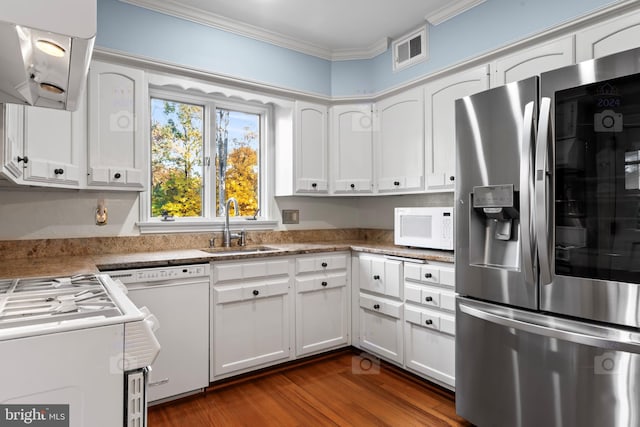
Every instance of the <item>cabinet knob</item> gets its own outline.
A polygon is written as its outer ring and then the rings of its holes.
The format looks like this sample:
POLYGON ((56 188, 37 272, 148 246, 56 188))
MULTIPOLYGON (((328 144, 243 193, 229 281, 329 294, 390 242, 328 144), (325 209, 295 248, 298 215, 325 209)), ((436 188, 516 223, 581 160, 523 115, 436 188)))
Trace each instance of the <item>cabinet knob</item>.
POLYGON ((379 304, 374 304, 373 308, 377 310, 381 307, 380 306, 379 304))
POLYGON ((259 291, 257 290, 253 290, 253 292, 252 292, 254 296, 258 296, 259 295, 259 291))
POLYGON ((394 181, 393 185, 395 186, 399 186, 400 184, 400 182, 398 181, 394 181))
POLYGON ((431 278, 433 277, 432 273, 425 273, 424 277, 427 278, 431 278))
POLYGON ((355 184, 351 183, 353 184, 350 184, 350 188, 353 189, 355 188, 355 184))
POLYGON ((325 281, 324 281, 320 284, 324 287, 325 287, 329 284, 325 281))
POLYGON ((454 176, 450 176, 449 179, 450 181, 454 181, 455 179, 455 177, 454 176))
POLYGON ((378 275, 374 275, 373 278, 375 280, 379 280, 380 278, 380 276, 378 275))
POLYGON ((427 325, 431 325, 433 322, 432 320, 428 319, 425 321, 426 326, 427 325))
POLYGON ((64 170, 61 168, 56 168, 58 169, 54 169, 54 174, 56 175, 60 175, 64 173, 64 170))
POLYGON ((27 156, 22 157, 18 156, 17 158, 17 162, 24 162, 24 164, 27 164, 29 160, 27 156))
POLYGON ((317 186, 317 182, 316 184, 315 182, 311 184, 312 188, 314 188, 314 190, 317 186))
POLYGON ((116 179, 120 179, 122 175, 120 175, 122 174, 118 172, 114 174, 114 178, 116 179))
POLYGON ((326 268, 328 265, 326 262, 322 262, 321 266, 326 268))
POLYGON ((425 301, 429 302, 433 301, 433 298, 431 296, 427 296, 426 298, 425 296, 425 301))

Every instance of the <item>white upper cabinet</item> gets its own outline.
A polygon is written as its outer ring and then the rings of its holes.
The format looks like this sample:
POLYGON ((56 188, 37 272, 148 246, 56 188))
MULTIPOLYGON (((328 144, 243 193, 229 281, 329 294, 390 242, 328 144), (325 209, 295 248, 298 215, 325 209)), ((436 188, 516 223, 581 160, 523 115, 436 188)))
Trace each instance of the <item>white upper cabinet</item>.
POLYGON ((89 135, 88 152, 88 186, 117 189, 140 190, 144 188, 146 167, 143 147, 147 145, 144 140, 146 134, 145 129, 148 125, 145 121, 145 109, 148 104, 146 83, 144 71, 123 66, 93 61, 90 66, 88 86, 88 129, 89 135))
POLYGON ((85 165, 85 161, 81 157, 83 152, 82 147, 86 143, 85 120, 83 116, 86 112, 81 105, 79 110, 73 112, 35 107, 25 107, 24 120, 24 152, 29 160, 26 166, 23 177, 25 181, 33 181, 77 188, 81 183, 81 168, 85 165))
POLYGON ((14 182, 21 182, 24 169, 28 163, 28 159, 23 156, 24 111, 24 107, 13 104, 2 104, 2 125, 0 129, 4 131, 4 139, 2 142, 2 163, 2 175, 14 182))
POLYGON ((424 87, 425 103, 426 159, 426 189, 435 191, 454 190, 455 176, 455 100, 487 89, 489 84, 488 67, 483 66, 463 72, 454 74, 429 83, 424 87))
POLYGON ((424 125, 423 88, 419 87, 385 99, 376 104, 375 110, 378 128, 376 146, 376 170, 378 189, 379 193, 404 192, 415 192, 424 190, 424 125))
POLYGON ((84 181, 81 182, 81 171, 85 164, 82 154, 86 139, 84 102, 81 102, 79 109, 75 112, 46 108, 7 104, 5 110, 6 136, 4 152, 5 153, 4 174, 14 182, 32 185, 73 188, 79 188, 84 181))
POLYGON ((522 50, 500 58, 493 62, 492 67, 493 70, 491 86, 494 87, 528 78, 539 74, 548 71, 575 63, 574 36, 568 36, 522 50))
POLYGON ((624 16, 619 16, 613 19, 581 31, 576 34, 576 45, 577 61, 581 61, 600 57, 630 49, 640 47, 640 12, 637 11, 624 16))
POLYGON ((332 194, 352 194, 373 193, 373 117, 371 104, 362 104, 360 105, 339 105, 331 108, 330 139, 330 147, 331 159, 330 164, 331 188, 332 194))
POLYGON ((295 109, 295 146, 295 166, 296 180, 295 193, 319 193, 326 194, 328 190, 328 149, 328 126, 327 122, 328 112, 327 106, 297 101, 295 109))

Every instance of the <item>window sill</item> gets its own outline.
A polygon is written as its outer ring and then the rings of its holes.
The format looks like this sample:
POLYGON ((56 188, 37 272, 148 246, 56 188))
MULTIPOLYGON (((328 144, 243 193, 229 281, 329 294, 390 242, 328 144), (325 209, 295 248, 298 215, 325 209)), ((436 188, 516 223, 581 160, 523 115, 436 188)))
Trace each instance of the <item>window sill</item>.
MULTIPOLYGON (((224 221, 216 220, 190 219, 177 219, 174 221, 166 221, 156 220, 144 222, 138 222, 137 225, 141 234, 176 233, 211 232, 214 231, 222 231, 224 228, 224 221)), ((256 220, 250 220, 243 217, 238 219, 230 219, 230 229, 234 230, 274 230, 278 225, 278 221, 260 219, 256 220)))

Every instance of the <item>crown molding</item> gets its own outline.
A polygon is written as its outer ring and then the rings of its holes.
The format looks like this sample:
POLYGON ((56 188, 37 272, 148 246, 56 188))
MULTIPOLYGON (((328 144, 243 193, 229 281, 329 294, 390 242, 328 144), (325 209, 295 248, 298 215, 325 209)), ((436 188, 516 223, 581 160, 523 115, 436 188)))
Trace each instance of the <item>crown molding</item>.
POLYGON ((279 33, 199 9, 181 4, 173 0, 120 0, 118 1, 186 20, 257 40, 265 42, 326 60, 342 60, 369 59, 385 52, 389 44, 388 39, 385 38, 364 49, 356 49, 334 50, 279 33))
POLYGON ((425 19, 432 25, 437 25, 480 4, 485 2, 485 0, 459 0, 452 4, 448 4, 434 12, 425 16, 425 19))

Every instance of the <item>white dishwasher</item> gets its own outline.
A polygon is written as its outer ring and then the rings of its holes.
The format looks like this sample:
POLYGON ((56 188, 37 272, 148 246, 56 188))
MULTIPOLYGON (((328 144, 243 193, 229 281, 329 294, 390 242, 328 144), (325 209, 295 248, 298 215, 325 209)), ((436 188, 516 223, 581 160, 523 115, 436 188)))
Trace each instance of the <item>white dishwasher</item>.
POLYGON ((190 265, 129 269, 105 272, 113 278, 122 281, 128 289, 128 297, 138 306, 146 306, 158 319, 160 326, 156 334, 162 348, 149 373, 148 401, 157 403, 206 388, 209 384, 209 293, 210 271, 209 264, 190 265))

